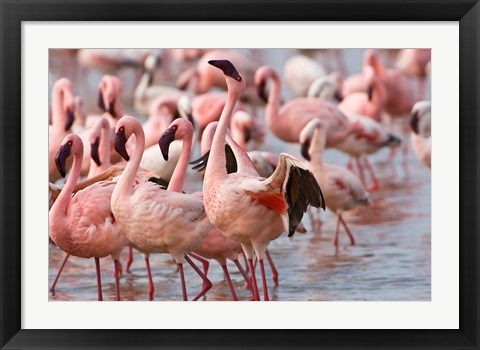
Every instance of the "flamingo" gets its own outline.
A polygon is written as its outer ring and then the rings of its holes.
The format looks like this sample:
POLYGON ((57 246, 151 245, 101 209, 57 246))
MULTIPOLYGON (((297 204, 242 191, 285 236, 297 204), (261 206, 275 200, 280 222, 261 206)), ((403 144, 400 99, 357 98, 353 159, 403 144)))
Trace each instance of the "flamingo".
POLYGON ((183 268, 184 261, 188 262, 204 282, 202 289, 192 300, 197 300, 205 294, 212 286, 210 281, 186 254, 196 248, 211 229, 211 225, 206 215, 201 196, 182 193, 185 173, 189 158, 193 132, 193 125, 185 119, 176 119, 170 128, 166 130, 160 139, 159 144, 164 158, 168 160, 168 152, 169 144, 175 139, 182 139, 183 143, 182 152, 179 160, 167 189, 154 182, 149 181, 133 187, 135 176, 139 166, 144 148, 145 140, 144 133, 140 124, 134 117, 125 116, 117 122, 116 131, 115 149, 128 162, 126 167, 119 179, 112 196, 111 207, 116 218, 124 230, 127 237, 137 249, 144 253, 148 274, 148 291, 149 299, 153 300, 154 288, 150 270, 149 253, 168 253, 174 258, 179 270, 182 288, 183 300, 187 300, 187 294, 184 277, 183 268), (136 140, 135 146, 131 159, 126 151, 125 144, 133 134, 136 140))
POLYGON ((310 85, 317 79, 327 75, 327 71, 320 63, 313 59, 303 55, 296 55, 291 57, 285 62, 283 72, 287 86, 294 92, 297 97, 306 96, 310 85))
POLYGON ((431 105, 430 101, 419 101, 414 106, 412 110, 412 115, 410 123, 412 131, 411 134, 411 139, 412 147, 416 156, 423 164, 431 169, 431 105))
POLYGON ((342 83, 340 75, 335 73, 330 74, 330 75, 318 78, 313 81, 308 89, 307 97, 316 97, 330 102, 337 103, 343 99, 341 93, 341 89, 342 83))
POLYGON ((273 175, 267 179, 259 177, 253 165, 244 151, 239 147, 233 148, 240 172, 227 175, 224 144, 233 109, 246 85, 245 80, 229 60, 210 60, 208 63, 222 70, 224 74, 228 92, 228 98, 213 140, 210 152, 210 161, 206 169, 203 187, 206 212, 211 223, 227 236, 240 242, 247 258, 252 281, 255 300, 260 300, 252 259, 255 252, 260 263, 264 296, 264 300, 269 300, 263 260, 266 249, 270 241, 276 239, 285 231, 291 237, 309 204, 317 207, 324 206, 321 190, 311 173, 303 168, 301 162, 288 154, 282 153, 277 167, 273 175))
POLYGON ((140 114, 147 115, 150 111, 152 102, 160 96, 169 95, 169 96, 176 95, 180 96, 182 92, 173 86, 159 85, 153 85, 154 74, 159 60, 158 56, 154 54, 149 54, 144 61, 144 72, 134 92, 134 107, 140 114))
POLYGON ((96 267, 98 295, 98 300, 103 300, 101 285, 99 258, 111 256, 114 262, 115 272, 116 300, 120 300, 120 293, 118 276, 119 270, 118 258, 121 251, 129 242, 115 219, 110 206, 110 201, 115 182, 99 182, 80 191, 72 197, 73 190, 80 174, 81 163, 83 156, 83 145, 80 137, 74 134, 70 134, 65 137, 55 158, 55 163, 61 175, 65 177, 67 158, 73 155, 73 167, 69 177, 60 194, 50 210, 49 215, 49 235, 54 243, 68 254, 85 258, 94 258, 96 267))
POLYGON ((120 69, 127 67, 133 67, 135 68, 140 67, 146 56, 152 52, 152 49, 104 49, 80 49, 77 53, 77 59, 80 66, 101 71, 101 72, 114 73, 120 69))
POLYGON ((424 100, 425 96, 426 80, 428 73, 428 65, 431 60, 431 49, 401 49, 398 53, 398 55, 396 63, 396 67, 409 76, 418 78, 418 91, 417 100, 420 101, 424 100))
POLYGON ((52 92, 52 123, 49 127, 49 181, 54 182, 60 178, 60 176, 54 162, 55 156, 62 141, 67 135, 71 133, 71 127, 74 121, 74 95, 72 91, 72 83, 66 78, 61 78, 55 82, 52 92))
POLYGON ((328 121, 329 128, 327 134, 327 147, 333 147, 344 139, 348 135, 357 131, 357 125, 351 124, 346 116, 332 103, 313 98, 297 98, 289 101, 280 108, 280 100, 281 84, 280 79, 275 70, 268 66, 262 66, 257 71, 255 77, 255 82, 258 87, 260 96, 265 96, 264 89, 268 80, 272 79, 272 87, 269 93, 265 111, 265 115, 268 127, 273 133, 277 137, 284 141, 298 143, 300 132, 311 119, 319 118, 328 121))
POLYGON ((355 245, 355 240, 342 216, 342 212, 353 209, 359 205, 368 205, 370 201, 368 193, 364 188, 359 179, 350 171, 342 167, 335 165, 323 163, 323 153, 325 148, 327 127, 322 120, 312 120, 302 132, 301 136, 302 150, 302 154, 307 161, 307 167, 314 175, 323 191, 327 207, 337 215, 337 221, 336 230, 334 238, 334 245, 338 247, 339 224, 342 223, 350 240, 351 245, 355 245))

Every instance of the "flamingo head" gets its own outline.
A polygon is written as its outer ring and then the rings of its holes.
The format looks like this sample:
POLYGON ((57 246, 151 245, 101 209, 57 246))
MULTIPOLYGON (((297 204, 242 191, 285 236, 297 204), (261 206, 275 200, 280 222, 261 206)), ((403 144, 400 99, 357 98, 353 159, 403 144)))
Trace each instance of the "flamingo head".
POLYGON ((424 136, 425 137, 430 137, 431 133, 431 105, 429 101, 419 101, 413 106, 410 121, 410 126, 412 130, 415 134, 424 136))
POLYGON ((187 138, 192 138, 194 129, 192 123, 186 119, 178 118, 173 121, 170 125, 168 129, 163 133, 158 142, 163 157, 167 162, 168 158, 170 144, 175 140, 187 138))
POLYGON ((57 153, 55 157, 55 163, 58 170, 62 177, 66 177, 66 162, 70 155, 74 155, 79 154, 80 157, 83 157, 83 145, 81 140, 79 136, 75 134, 68 134, 63 140, 57 153))
POLYGON ((307 161, 311 161, 313 150, 313 145, 322 141, 323 141, 323 149, 326 139, 326 135, 327 123, 320 119, 316 118, 307 123, 300 133, 299 139, 301 146, 301 154, 307 161))
POLYGON ((117 77, 109 75, 104 75, 99 85, 98 94, 98 105, 100 109, 104 112, 108 113, 115 118, 119 118, 118 108, 115 107, 121 94, 121 85, 120 81, 117 77))
MULTIPOLYGON (((115 129, 115 138, 114 147, 117 153, 121 155, 126 161, 130 161, 130 157, 126 149, 126 145, 127 141, 134 132, 144 132, 140 124, 136 118, 132 116, 123 116, 117 123, 115 129)), ((135 145, 138 147, 144 147, 144 145, 135 145)))
POLYGON ((221 70, 222 70, 226 78, 226 82, 227 84, 228 90, 239 93, 245 89, 246 84, 245 80, 239 73, 231 62, 227 60, 209 60, 208 63, 221 70))

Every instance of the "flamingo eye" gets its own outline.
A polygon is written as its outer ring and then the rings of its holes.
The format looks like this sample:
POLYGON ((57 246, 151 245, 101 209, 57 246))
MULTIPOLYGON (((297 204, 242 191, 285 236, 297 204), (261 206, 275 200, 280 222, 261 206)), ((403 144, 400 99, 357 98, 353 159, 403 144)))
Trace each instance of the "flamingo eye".
POLYGON ((241 81, 241 77, 239 75, 236 79, 237 81, 241 81))
POLYGON ((73 141, 70 140, 66 143, 70 146, 72 146, 73 142, 73 141))
POLYGON ((175 132, 178 128, 178 126, 177 125, 173 125, 172 128, 175 132))
POLYGON ((123 126, 119 128, 120 133, 121 132, 125 132, 123 131, 125 130, 123 126))

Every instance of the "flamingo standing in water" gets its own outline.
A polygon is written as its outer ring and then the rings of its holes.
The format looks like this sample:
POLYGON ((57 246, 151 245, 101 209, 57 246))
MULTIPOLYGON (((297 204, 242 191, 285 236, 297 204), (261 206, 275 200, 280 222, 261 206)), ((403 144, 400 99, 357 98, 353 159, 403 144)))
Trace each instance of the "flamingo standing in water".
POLYGON ((412 115, 410 123, 412 131, 411 136, 411 141, 413 150, 418 159, 427 167, 431 169, 431 105, 430 101, 419 101, 414 106, 412 110, 412 115))
POLYGON ((191 123, 183 119, 178 119, 174 121, 170 128, 165 131, 159 142, 164 158, 168 160, 168 148, 173 139, 183 139, 182 153, 167 189, 154 182, 148 181, 133 187, 136 173, 139 167, 144 147, 145 140, 144 133, 140 124, 134 117, 126 116, 117 122, 115 148, 128 163, 117 184, 113 193, 111 204, 114 215, 124 230, 125 234, 137 249, 144 253, 148 274, 148 291, 149 299, 153 300, 154 288, 150 270, 149 253, 167 253, 171 254, 178 266, 181 282, 183 300, 187 300, 187 294, 183 270, 184 261, 188 262, 204 282, 202 289, 192 300, 197 300, 201 297, 211 288, 212 284, 208 279, 186 254, 194 250, 208 233, 212 227, 206 215, 201 196, 182 193, 186 168, 189 160, 193 131, 193 127, 191 123), (126 150, 125 144, 132 135, 135 135, 136 142, 131 159, 126 150))
POLYGON ((334 245, 338 247, 339 224, 341 223, 344 227, 352 245, 355 245, 355 240, 342 216, 343 211, 350 210, 360 205, 368 205, 370 201, 368 193, 364 188, 359 179, 350 171, 342 167, 323 163, 322 159, 326 141, 326 126, 324 122, 320 120, 312 120, 302 132, 301 136, 302 150, 302 154, 307 160, 307 167, 315 176, 323 191, 327 207, 337 215, 337 224, 334 239, 334 245))
POLYGON ((260 263, 264 296, 264 300, 269 300, 263 260, 268 243, 277 238, 284 232, 292 236, 309 204, 317 207, 324 206, 321 190, 311 173, 303 168, 301 162, 287 154, 281 153, 279 163, 273 175, 267 179, 259 177, 252 163, 244 151, 239 147, 234 147, 233 151, 238 162, 239 172, 227 174, 225 155, 225 143, 227 130, 235 104, 246 85, 245 81, 230 61, 224 60, 212 60, 207 63, 222 70, 228 89, 228 99, 220 119, 212 144, 209 161, 206 169, 203 188, 206 212, 210 221, 227 236, 241 243, 248 262, 255 299, 260 301, 252 259, 255 252, 260 263))
POLYGON ((262 66, 257 71, 255 77, 255 82, 258 87, 259 95, 265 97, 266 95, 264 90, 268 80, 272 79, 272 86, 267 98, 264 99, 268 102, 265 109, 265 115, 268 126, 275 136, 286 142, 299 142, 299 136, 302 130, 309 121, 317 118, 322 119, 328 122, 327 143, 327 147, 334 147, 337 143, 341 142, 344 138, 358 130, 357 125, 351 124, 346 116, 332 103, 313 98, 297 98, 289 101, 280 108, 280 100, 281 84, 280 79, 275 70, 268 66, 262 66))
POLYGON ((115 219, 110 206, 110 201, 115 182, 99 182, 80 191, 72 197, 73 190, 80 174, 81 163, 83 156, 83 145, 81 139, 76 134, 70 134, 65 137, 55 158, 55 163, 61 175, 65 176, 67 158, 73 155, 73 168, 67 181, 60 194, 50 210, 49 215, 49 235, 53 242, 61 249, 71 255, 86 258, 94 258, 96 267, 98 295, 98 300, 103 300, 101 285, 99 258, 109 256, 113 258, 115 269, 116 300, 120 300, 119 279, 118 281, 119 265, 118 260, 121 250, 130 243, 115 219))
POLYGON ((55 156, 62 141, 67 135, 71 133, 71 128, 74 121, 75 104, 74 103, 74 95, 72 91, 72 83, 66 78, 61 78, 54 83, 52 94, 52 122, 49 126, 49 181, 54 182, 60 178, 60 176, 54 162, 55 156))

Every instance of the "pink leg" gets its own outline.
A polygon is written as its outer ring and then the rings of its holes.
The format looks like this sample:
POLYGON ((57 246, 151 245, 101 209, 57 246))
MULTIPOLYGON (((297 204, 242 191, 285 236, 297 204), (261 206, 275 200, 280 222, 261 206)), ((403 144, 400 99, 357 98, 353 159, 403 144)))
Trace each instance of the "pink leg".
POLYGON ((339 219, 343 225, 350 240, 351 245, 355 245, 355 241, 353 236, 345 222, 341 214, 341 212, 340 212, 337 214, 339 219))
POLYGON ((272 273, 272 278, 275 287, 278 287, 278 272, 272 258, 271 257, 269 252, 268 249, 265 252, 266 257, 271 269, 272 273))
POLYGON ((336 229, 333 242, 334 246, 338 248, 338 242, 339 232, 339 228, 340 222, 338 212, 337 215, 337 220, 336 229))
POLYGON ((186 289, 185 279, 184 277, 183 264, 179 263, 176 265, 178 266, 178 270, 180 274, 181 284, 183 301, 188 301, 188 299, 186 289))
POLYGON ((238 301, 238 297, 237 296, 234 288, 226 265, 222 265, 223 272, 231 293, 232 297, 232 298, 234 301, 238 301))
POLYGON ((149 301, 153 301, 154 289, 154 287, 151 272, 149 261, 149 257, 147 255, 144 257, 147 271, 148 281, 148 290, 147 290, 149 298, 149 301))
POLYGON ((121 266, 118 260, 114 260, 115 274, 115 278, 116 296, 116 300, 119 301, 121 300, 120 297, 119 278, 119 266, 121 266))
POLYGON ((357 158, 356 157, 356 162, 358 173, 359 178, 362 184, 366 189, 367 187, 367 185, 365 179, 362 165, 359 159, 357 158))
POLYGON ((132 272, 130 270, 130 267, 133 261, 133 249, 132 247, 128 247, 128 253, 126 263, 126 272, 128 273, 132 272))
POLYGON ((98 301, 103 301, 103 298, 101 284, 101 278, 100 271, 99 258, 94 258, 95 260, 96 269, 97 281, 97 285, 98 301))
POLYGON ((264 301, 269 301, 268 290, 266 278, 265 273, 264 264, 263 259, 259 259, 261 272, 262 278, 262 286, 264 294, 264 301))
POLYGON ((256 281, 254 268, 252 259, 248 259, 248 262, 250 273, 252 284, 254 295, 254 300, 259 301, 260 299, 257 285, 256 281))
MULTIPOLYGON (((206 277, 208 275, 209 263, 209 261, 200 255, 193 252, 191 252, 187 254, 189 255, 202 263, 203 267, 203 273, 206 277)), ((205 280, 202 286, 202 290, 204 288, 206 288, 206 283, 205 280)))
POLYGON ((235 259, 234 262, 245 281, 246 285, 248 289, 252 289, 251 280, 248 276, 247 274, 238 260, 239 259, 235 259))
POLYGON ((195 301, 206 294, 207 291, 211 289, 212 285, 211 281, 205 276, 202 272, 193 262, 186 254, 185 257, 186 261, 190 264, 197 274, 201 277, 204 282, 202 288, 202 290, 191 300, 195 301))
POLYGON ((372 186, 367 190, 369 191, 374 191, 378 190, 379 187, 378 180, 369 161, 367 157, 365 157, 364 160, 365 165, 370 176, 372 182, 372 186))
POLYGON ((390 162, 392 161, 396 154, 396 147, 392 147, 390 150, 390 151, 387 161, 390 162))
POLYGON ((70 255, 68 254, 67 254, 64 259, 60 268, 50 288, 50 291, 52 294, 53 297, 55 294, 55 287, 58 280, 68 259, 70 255))

